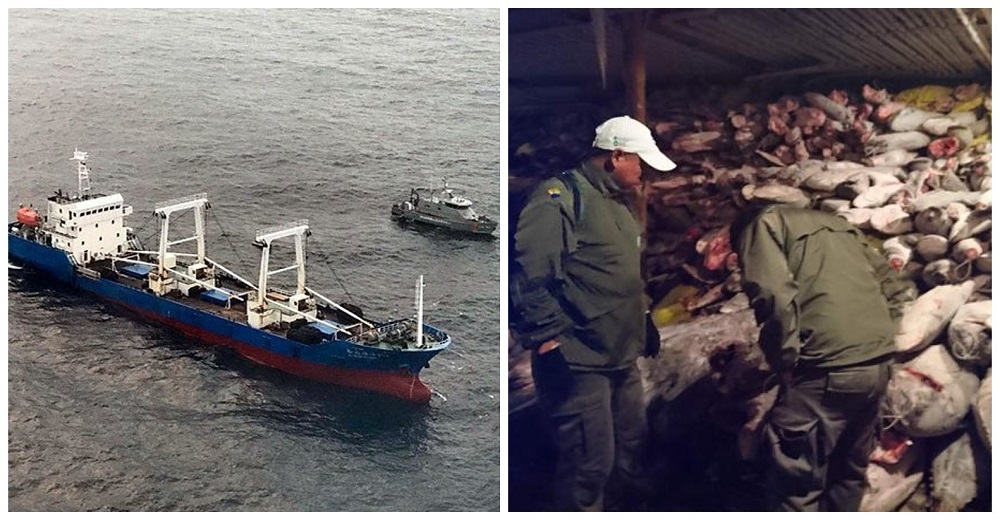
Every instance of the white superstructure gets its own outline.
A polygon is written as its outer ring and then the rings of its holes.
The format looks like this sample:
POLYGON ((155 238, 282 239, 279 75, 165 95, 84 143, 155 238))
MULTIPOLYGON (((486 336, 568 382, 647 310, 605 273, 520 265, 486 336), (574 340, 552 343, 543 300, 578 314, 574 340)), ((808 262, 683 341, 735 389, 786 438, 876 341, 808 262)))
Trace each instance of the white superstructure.
POLYGON ((75 196, 59 193, 49 198, 46 217, 47 229, 51 235, 51 245, 70 253, 78 264, 83 264, 112 255, 120 254, 127 249, 127 230, 124 224, 124 217, 132 213, 132 207, 124 204, 121 194, 103 195, 89 195, 89 182, 85 183, 87 168, 85 162, 87 153, 77 151, 73 159, 79 161, 81 188, 88 188, 75 196))

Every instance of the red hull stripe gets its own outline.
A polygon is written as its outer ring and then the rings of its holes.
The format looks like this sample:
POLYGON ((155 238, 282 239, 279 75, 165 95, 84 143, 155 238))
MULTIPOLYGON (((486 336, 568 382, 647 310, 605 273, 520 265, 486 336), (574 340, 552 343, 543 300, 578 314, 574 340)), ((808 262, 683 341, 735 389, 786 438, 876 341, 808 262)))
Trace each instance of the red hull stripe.
POLYGON ((406 371, 388 372, 360 370, 323 366, 284 356, 211 332, 129 305, 123 306, 152 321, 162 323, 187 335, 210 344, 222 344, 235 349, 241 356, 261 364, 304 378, 391 395, 411 402, 426 403, 430 401, 432 390, 416 376, 406 371))

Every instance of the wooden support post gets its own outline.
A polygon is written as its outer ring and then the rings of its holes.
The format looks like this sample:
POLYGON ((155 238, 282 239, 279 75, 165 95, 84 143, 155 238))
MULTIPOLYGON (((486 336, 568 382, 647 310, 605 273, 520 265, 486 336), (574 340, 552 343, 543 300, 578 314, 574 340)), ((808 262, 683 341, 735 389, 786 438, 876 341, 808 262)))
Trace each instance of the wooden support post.
POLYGON ((648 17, 647 11, 643 9, 632 9, 627 12, 625 23, 625 57, 626 63, 625 74, 626 94, 629 112, 633 118, 641 122, 646 123, 646 93, 645 89, 646 77, 646 68, 644 48, 646 22, 648 17))
MULTIPOLYGON (((648 12, 644 9, 632 9, 627 12, 625 20, 624 40, 625 66, 625 87, 628 109, 632 118, 645 124, 647 119, 646 104, 646 73, 645 48, 645 32, 648 19, 648 12)), ((642 233, 642 258, 645 259, 645 254, 647 238, 647 180, 645 174, 636 194, 638 219, 642 233)), ((643 260, 642 272, 645 279, 645 261, 643 260)))
POLYGON ((607 90, 607 41, 606 18, 605 10, 602 8, 591 8, 591 16, 594 33, 598 64, 601 73, 602 89, 607 90))

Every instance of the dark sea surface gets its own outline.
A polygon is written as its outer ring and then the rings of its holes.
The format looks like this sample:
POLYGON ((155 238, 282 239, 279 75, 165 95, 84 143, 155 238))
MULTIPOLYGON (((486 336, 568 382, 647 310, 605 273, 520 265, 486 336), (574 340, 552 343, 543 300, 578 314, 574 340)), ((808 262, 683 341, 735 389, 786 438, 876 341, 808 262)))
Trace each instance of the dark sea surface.
POLYGON ((420 375, 438 393, 426 407, 370 393, 304 381, 247 361, 222 347, 198 343, 106 304, 19 271, 8 271, 8 489, 10 510, 495 510, 500 509, 500 405, 499 242, 398 225, 389 219, 390 205, 417 186, 439 186, 444 177, 483 214, 500 217, 500 11, 292 10, 133 11, 129 10, 12 10, 8 12, 8 220, 20 202, 40 206, 55 189, 77 190, 74 147, 89 152, 95 192, 120 192, 136 211, 127 221, 150 246, 157 244, 151 212, 155 203, 203 191, 209 195, 208 255, 255 280, 259 252, 249 244, 258 228, 308 217, 313 232, 307 264, 309 285, 338 300, 354 301, 375 319, 412 314, 414 279, 424 273, 427 321, 451 333, 453 344, 420 375))

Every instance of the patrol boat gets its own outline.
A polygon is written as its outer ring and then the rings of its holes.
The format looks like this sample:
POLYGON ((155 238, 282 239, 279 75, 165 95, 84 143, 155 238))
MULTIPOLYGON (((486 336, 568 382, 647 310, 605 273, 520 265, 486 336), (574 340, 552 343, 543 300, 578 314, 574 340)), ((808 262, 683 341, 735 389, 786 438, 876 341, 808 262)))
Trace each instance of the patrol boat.
POLYGON ((412 189, 408 200, 394 204, 391 211, 392 219, 405 222, 410 221, 433 225, 456 231, 485 235, 491 235, 497 227, 497 222, 491 218, 477 214, 472 208, 472 202, 464 197, 456 196, 445 180, 443 189, 439 190, 424 188, 418 188, 412 189))
POLYGON ((305 238, 311 233, 307 220, 257 231, 253 244, 261 250, 259 278, 255 284, 207 256, 204 231, 209 203, 204 193, 160 203, 154 208, 160 229, 158 250, 146 250, 124 219, 134 212, 120 194, 91 194, 86 152, 77 151, 79 191, 75 194, 59 192, 48 198, 46 214, 41 217, 32 206, 20 207, 8 233, 9 260, 127 308, 152 321, 164 324, 205 342, 227 346, 253 361, 305 378, 387 394, 415 402, 429 402, 432 390, 417 377, 429 360, 449 346, 452 339, 444 332, 423 321, 423 276, 416 282, 415 317, 382 321, 366 319, 359 307, 338 304, 306 285, 305 238), (295 263, 274 270, 269 264, 273 247, 276 242, 294 242, 295 263), (171 239, 170 226, 186 212, 194 214, 194 235, 171 239), (270 284, 271 275, 294 270, 297 276, 294 290, 282 290, 270 284), (196 254, 171 251, 171 247, 195 241, 196 254))

